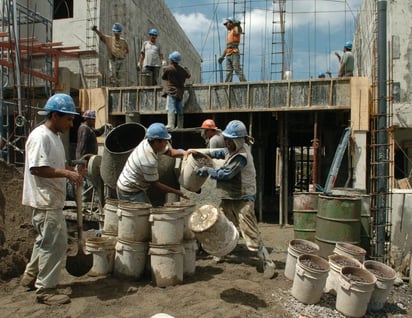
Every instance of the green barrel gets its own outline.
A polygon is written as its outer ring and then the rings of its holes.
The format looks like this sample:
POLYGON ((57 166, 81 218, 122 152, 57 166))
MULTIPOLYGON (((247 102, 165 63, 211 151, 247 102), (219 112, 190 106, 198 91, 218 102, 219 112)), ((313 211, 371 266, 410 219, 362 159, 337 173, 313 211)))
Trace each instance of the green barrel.
POLYGON ((360 243, 361 224, 360 220, 361 212, 361 199, 357 196, 333 196, 319 195, 318 204, 318 208, 316 228, 315 242, 319 245, 320 249, 319 255, 326 258, 333 254, 333 250, 337 242, 347 242, 355 245, 360 243))
POLYGON ((294 239, 301 239, 308 240, 314 242, 315 240, 316 223, 316 219, 318 207, 318 200, 319 192, 295 192, 293 199, 293 212, 294 234, 294 239))

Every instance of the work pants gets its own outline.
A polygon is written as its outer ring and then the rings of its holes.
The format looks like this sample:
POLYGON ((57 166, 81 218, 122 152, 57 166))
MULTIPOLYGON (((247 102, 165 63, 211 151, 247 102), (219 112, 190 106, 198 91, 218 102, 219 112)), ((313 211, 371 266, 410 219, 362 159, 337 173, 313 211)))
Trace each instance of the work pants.
POLYGON ((240 82, 245 81, 246 81, 246 79, 241 69, 240 60, 240 54, 238 53, 233 53, 232 55, 226 56, 226 77, 225 82, 232 82, 233 76, 233 71, 238 77, 240 82))

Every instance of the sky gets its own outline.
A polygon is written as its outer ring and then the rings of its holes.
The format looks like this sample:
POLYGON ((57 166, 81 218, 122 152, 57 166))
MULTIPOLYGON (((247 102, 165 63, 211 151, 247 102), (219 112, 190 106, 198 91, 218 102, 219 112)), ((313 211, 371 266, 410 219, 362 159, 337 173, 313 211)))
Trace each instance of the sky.
MULTIPOLYGON (((233 17, 242 22, 244 34, 241 41, 245 44, 240 46, 243 51, 244 72, 248 81, 275 80, 281 79, 279 74, 282 54, 281 44, 272 44, 280 41, 279 13, 279 0, 165 0, 166 4, 202 58, 202 82, 220 82, 219 67, 215 60, 221 55, 225 45, 227 32, 223 24, 226 17, 233 17)), ((335 78, 339 67, 335 51, 341 54, 346 41, 352 41, 356 26, 356 21, 361 5, 362 0, 286 0, 285 8, 285 44, 283 52, 286 70, 291 72, 291 78, 298 80, 318 77, 318 73, 330 71, 335 78)))

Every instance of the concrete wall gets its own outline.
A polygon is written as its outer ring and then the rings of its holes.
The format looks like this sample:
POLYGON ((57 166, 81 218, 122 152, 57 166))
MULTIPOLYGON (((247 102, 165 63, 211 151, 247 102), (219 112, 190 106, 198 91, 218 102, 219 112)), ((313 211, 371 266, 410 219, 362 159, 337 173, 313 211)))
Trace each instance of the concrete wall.
MULTIPOLYGON (((141 1, 117 0, 97 0, 97 10, 88 10, 86 1, 74 1, 74 18, 54 20, 53 27, 53 41, 63 41, 66 46, 78 45, 82 51, 87 48, 86 44, 93 44, 93 35, 96 44, 97 54, 95 61, 101 74, 100 86, 107 73, 108 65, 106 48, 98 39, 97 35, 90 31, 91 25, 97 25, 98 29, 107 34, 112 34, 111 30, 113 23, 118 22, 123 26, 123 37, 128 41, 130 53, 126 59, 126 75, 127 81, 125 86, 134 86, 138 84, 138 78, 136 70, 136 62, 141 48, 142 42, 148 38, 147 32, 151 28, 156 28, 160 31, 157 41, 161 46, 165 58, 173 51, 178 50, 182 55, 182 64, 189 67, 192 73, 192 78, 186 83, 198 83, 201 79, 200 70, 201 58, 165 4, 163 0, 141 1)), ((79 62, 67 59, 60 64, 69 68, 76 73, 80 73, 79 62)), ((93 56, 90 61, 84 60, 84 65, 93 61, 93 56)))

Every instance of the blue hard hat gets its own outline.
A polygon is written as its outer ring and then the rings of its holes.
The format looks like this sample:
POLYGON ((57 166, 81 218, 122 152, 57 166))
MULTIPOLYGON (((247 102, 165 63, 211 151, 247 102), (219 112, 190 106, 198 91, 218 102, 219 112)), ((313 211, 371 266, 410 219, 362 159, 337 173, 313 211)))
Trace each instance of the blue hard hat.
POLYGON ((158 36, 158 30, 155 28, 151 28, 153 29, 150 29, 148 33, 149 35, 153 35, 158 36))
POLYGON ((346 42, 344 47, 350 50, 352 49, 352 42, 348 41, 349 42, 346 42))
POLYGON ((227 125, 225 129, 222 133, 222 134, 225 138, 234 139, 248 136, 247 130, 246 127, 243 122, 242 122, 238 120, 231 120, 227 125))
POLYGON ((158 139, 169 140, 171 139, 171 135, 168 133, 167 129, 163 123, 152 123, 148 128, 146 132, 146 137, 149 139, 158 139))
POLYGON ((322 72, 321 71, 318 75, 318 78, 325 78, 326 76, 326 74, 322 72))
POLYGON ((181 60, 181 56, 179 52, 175 51, 173 52, 169 55, 169 59, 176 63, 179 63, 181 60))
POLYGON ((57 112, 76 115, 79 115, 79 113, 75 111, 75 105, 73 100, 71 96, 64 94, 59 93, 54 95, 49 98, 46 104, 43 109, 44 110, 37 112, 41 115, 45 115, 49 113, 50 112, 57 112))
POLYGON ((95 111, 91 110, 86 110, 83 114, 82 116, 83 118, 96 119, 96 116, 95 111))
POLYGON ((113 24, 112 28, 112 32, 116 32, 117 33, 122 32, 122 25, 120 23, 116 23, 114 24, 113 24))

